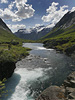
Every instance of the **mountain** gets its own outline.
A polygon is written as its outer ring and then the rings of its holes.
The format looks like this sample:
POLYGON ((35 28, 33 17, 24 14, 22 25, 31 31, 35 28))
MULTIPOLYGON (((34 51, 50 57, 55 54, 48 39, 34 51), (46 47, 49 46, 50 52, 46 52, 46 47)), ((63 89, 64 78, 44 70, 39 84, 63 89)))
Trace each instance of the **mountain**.
POLYGON ((0 43, 5 42, 11 42, 9 41, 14 40, 19 41, 20 39, 15 36, 11 31, 9 28, 1 18, 0 19, 0 43))
MULTIPOLYGON (((14 35, 9 28, 4 22, 1 18, 0 21, 0 81, 6 78, 7 79, 13 74, 14 70, 16 67, 16 63, 19 59, 20 60, 25 57, 29 54, 28 51, 29 49, 30 51, 30 49, 22 47, 22 42, 26 42, 26 41, 19 38, 14 35)), ((3 89, 0 84, 1 89, 0 90, 1 91, 4 91, 3 90, 3 89)), ((0 92, 0 96, 1 95, 4 95, 2 94, 4 93, 1 94, 1 92, 0 92)), ((3 83, 5 82, 3 81, 2 81, 3 83)))
POLYGON ((8 32, 12 32, 11 31, 3 21, 0 17, 0 28, 1 28, 8 31, 8 32))
POLYGON ((51 38, 51 37, 56 37, 57 35, 60 35, 64 33, 64 31, 67 31, 67 28, 69 30, 70 26, 72 30, 72 28, 74 29, 75 28, 73 24, 75 24, 75 12, 73 12, 71 13, 71 12, 68 12, 67 14, 64 15, 64 17, 55 25, 55 27, 52 29, 52 31, 50 32, 45 37, 43 37, 43 39, 48 38, 50 37, 51 38), (72 25, 73 25, 73 26, 72 25), (72 27, 71 26, 72 26, 72 27))
POLYGON ((50 32, 51 28, 48 26, 50 25, 46 26, 40 26, 28 29, 19 29, 15 34, 16 36, 23 39, 32 40, 37 40, 44 36, 49 32, 50 32))
POLYGON ((62 19, 54 26, 56 27, 52 27, 54 28, 46 35, 42 38, 40 39, 44 41, 44 46, 51 48, 49 47, 53 48, 57 48, 55 49, 63 51, 67 52, 67 54, 69 54, 75 51, 75 10, 74 12, 70 12, 70 10, 68 13, 64 15, 62 19))

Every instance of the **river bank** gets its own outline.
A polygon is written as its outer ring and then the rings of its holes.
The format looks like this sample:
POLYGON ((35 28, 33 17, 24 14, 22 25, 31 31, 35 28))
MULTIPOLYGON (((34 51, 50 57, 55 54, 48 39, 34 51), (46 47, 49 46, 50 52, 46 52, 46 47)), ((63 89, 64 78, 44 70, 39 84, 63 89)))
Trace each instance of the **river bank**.
POLYGON ((72 72, 67 78, 64 82, 62 86, 58 87, 60 86, 51 86, 42 92, 41 95, 35 100, 75 100, 75 72, 72 72))
POLYGON ((24 58, 29 55, 29 52, 27 52, 31 50, 31 49, 23 47, 22 47, 21 43, 17 42, 9 42, 11 43, 4 44, 0 44, 0 48, 1 46, 0 51, 0 80, 2 80, 4 78, 9 79, 7 78, 11 77, 14 72, 14 71, 16 67, 16 62, 24 58))
POLYGON ((66 40, 61 39, 57 40, 55 39, 51 39, 53 40, 46 40, 42 43, 45 44, 43 46, 47 48, 52 48, 56 50, 58 52, 66 54, 66 55, 71 57, 71 58, 75 59, 75 42, 74 41, 72 42, 68 42, 70 41, 66 39, 66 40))
POLYGON ((75 70, 74 64, 75 65, 74 61, 69 57, 66 56, 66 55, 55 52, 57 51, 53 49, 47 49, 43 47, 43 44, 39 43, 25 43, 24 42, 23 47, 31 48, 32 49, 29 54, 30 54, 30 55, 21 60, 16 63, 16 67, 15 71, 12 76, 11 79, 10 77, 6 83, 6 88, 8 91, 8 96, 1 99, 4 100, 35 100, 35 98, 36 98, 47 88, 52 85, 58 85, 58 86, 62 85, 62 84, 68 75, 75 70), (12 92, 9 91, 11 90, 12 92))

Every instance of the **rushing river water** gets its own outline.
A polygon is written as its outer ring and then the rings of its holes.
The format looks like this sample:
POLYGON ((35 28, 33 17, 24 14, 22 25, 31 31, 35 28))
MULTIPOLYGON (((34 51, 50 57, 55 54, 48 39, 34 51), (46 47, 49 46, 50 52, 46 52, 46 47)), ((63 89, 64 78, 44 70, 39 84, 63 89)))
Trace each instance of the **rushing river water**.
POLYGON ((35 99, 43 90, 51 85, 61 85, 66 78, 69 73, 75 70, 75 66, 74 68, 75 63, 71 58, 66 56, 66 55, 58 53, 56 53, 56 51, 52 49, 47 49, 43 47, 43 44, 39 43, 24 43, 23 45, 24 47, 28 47, 32 49, 30 52, 30 56, 27 57, 21 61, 19 61, 16 65, 17 68, 16 69, 13 75, 6 83, 6 88, 8 91, 7 96, 6 94, 4 98, 1 99, 4 100, 35 100, 35 99))

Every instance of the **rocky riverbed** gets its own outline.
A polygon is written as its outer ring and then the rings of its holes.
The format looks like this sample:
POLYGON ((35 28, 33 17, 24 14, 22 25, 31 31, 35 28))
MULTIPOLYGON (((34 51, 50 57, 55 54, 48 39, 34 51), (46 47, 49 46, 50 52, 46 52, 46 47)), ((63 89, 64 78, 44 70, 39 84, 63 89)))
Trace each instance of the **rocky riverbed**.
POLYGON ((31 54, 24 59, 22 59, 22 60, 17 62, 16 64, 17 68, 24 68, 31 69, 34 68, 32 69, 37 68, 41 68, 39 67, 43 68, 50 67, 51 64, 50 63, 47 58, 43 58, 39 56, 36 56, 31 54))
POLYGON ((70 74, 64 82, 62 86, 58 87, 60 86, 51 86, 42 92, 41 95, 35 100, 75 100, 75 70, 74 72, 70 74))
MULTIPOLYGON (((66 80, 64 80, 64 84, 63 82, 62 86, 59 86, 53 85, 43 91, 40 95, 36 100, 75 100, 75 72, 72 73, 68 76, 66 80)), ((51 65, 47 60, 49 59, 45 58, 41 58, 40 56, 30 55, 28 56, 24 59, 23 59, 16 64, 17 68, 28 68, 26 69, 31 70, 37 68, 41 68, 39 67, 44 68, 45 68, 49 66, 51 66, 51 65)))

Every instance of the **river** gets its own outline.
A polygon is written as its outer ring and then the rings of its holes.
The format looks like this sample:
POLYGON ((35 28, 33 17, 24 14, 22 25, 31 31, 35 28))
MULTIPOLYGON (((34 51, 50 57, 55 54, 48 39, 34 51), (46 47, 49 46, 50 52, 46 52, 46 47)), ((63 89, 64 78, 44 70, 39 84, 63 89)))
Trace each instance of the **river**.
POLYGON ((43 44, 39 43, 23 43, 23 47, 28 47, 32 49, 30 52, 30 55, 24 59, 23 59, 20 61, 16 63, 16 69, 14 73, 10 79, 9 78, 7 82, 6 83, 6 88, 8 92, 5 95, 2 99, 3 100, 35 100, 36 97, 45 89, 51 85, 61 85, 63 82, 65 78, 66 80, 67 75, 73 71, 75 71, 75 66, 74 68, 75 63, 71 58, 63 54, 58 53, 53 49, 47 49, 43 47, 43 44))

